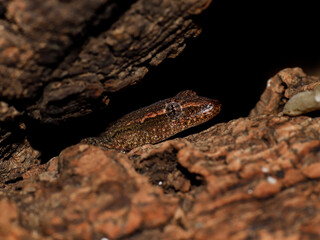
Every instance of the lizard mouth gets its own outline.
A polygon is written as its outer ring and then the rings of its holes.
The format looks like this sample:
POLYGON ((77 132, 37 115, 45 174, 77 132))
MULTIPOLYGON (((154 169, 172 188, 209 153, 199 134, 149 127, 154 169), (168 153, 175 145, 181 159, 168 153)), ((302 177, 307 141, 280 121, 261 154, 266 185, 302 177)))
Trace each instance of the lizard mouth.
POLYGON ((201 106, 199 111, 191 115, 190 114, 190 118, 200 116, 207 116, 209 115, 213 117, 219 113, 221 108, 221 104, 216 100, 210 100, 210 102, 201 106))

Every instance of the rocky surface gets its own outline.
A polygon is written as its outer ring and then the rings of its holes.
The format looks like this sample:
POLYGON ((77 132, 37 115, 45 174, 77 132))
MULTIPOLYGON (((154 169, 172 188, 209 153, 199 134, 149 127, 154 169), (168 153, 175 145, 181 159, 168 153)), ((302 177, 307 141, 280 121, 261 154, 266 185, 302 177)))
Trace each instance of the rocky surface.
POLYGON ((82 144, 78 144, 67 148, 47 163, 31 169, 24 173, 19 181, 5 183, 0 193, 0 209, 2 213, 0 233, 1 239, 191 239, 316 239, 320 237, 319 179, 320 175, 320 121, 318 116, 307 116, 289 117, 282 114, 281 109, 289 97, 303 89, 312 88, 319 79, 307 76, 299 69, 284 69, 271 79, 256 108, 252 110, 250 117, 236 119, 225 123, 219 123, 204 131, 184 138, 179 138, 152 145, 141 146, 126 153, 82 144))

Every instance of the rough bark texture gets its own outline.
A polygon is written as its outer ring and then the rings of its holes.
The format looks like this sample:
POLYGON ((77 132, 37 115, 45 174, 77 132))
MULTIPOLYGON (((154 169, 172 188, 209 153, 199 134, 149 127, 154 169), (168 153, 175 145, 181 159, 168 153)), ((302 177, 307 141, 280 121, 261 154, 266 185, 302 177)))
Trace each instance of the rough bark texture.
POLYGON ((174 57, 182 51, 185 46, 185 39, 197 35, 200 30, 193 23, 191 16, 199 13, 210 4, 211 0, 202 0, 168 1, 160 0, 152 1, 142 0, 125 4, 121 1, 100 0, 88 1, 65 1, 51 0, 47 1, 27 0, 15 0, 6 2, 5 19, 0 20, 0 96, 6 100, 23 106, 30 116, 43 122, 57 122, 88 114, 94 109, 92 102, 106 98, 109 92, 117 91, 142 79, 150 66, 156 66, 168 57, 174 57), (26 104, 25 99, 31 100, 26 104), (85 108, 87 111, 78 111, 85 108))
POLYGON ((108 97, 109 93, 117 91, 135 83, 143 78, 151 66, 158 66, 164 59, 177 56, 185 47, 185 39, 199 35, 200 28, 193 23, 192 16, 199 14, 210 4, 211 0, 193 0, 175 1, 159 0, 151 1, 147 0, 129 1, 97 0, 64 1, 54 0, 45 1, 37 0, 12 0, 0 2, 0 178, 0 184, 21 177, 21 174, 38 162, 39 153, 32 148, 26 136, 25 122, 30 118, 41 124, 51 124, 55 125, 88 115, 100 108, 106 108, 110 101, 108 97))
POLYGON ((184 48, 184 38, 199 33, 189 17, 194 14, 198 14, 208 5, 210 1, 136 1, 131 5, 119 6, 117 1, 35 1, 11 0, 0 4, 0 123, 0 239, 226 239, 320 239, 319 179, 320 175, 320 118, 316 116, 285 117, 281 112, 286 101, 296 93, 314 88, 320 78, 307 76, 300 68, 282 70, 268 82, 266 89, 250 116, 215 125, 203 132, 184 138, 136 148, 127 153, 81 144, 70 146, 46 163, 40 164, 38 151, 34 150, 26 138, 24 119, 28 115, 42 122, 58 123, 67 119, 88 114, 93 108, 92 102, 103 100, 106 105, 108 92, 116 91, 143 78, 149 66, 159 64, 164 58, 175 55, 184 48), (87 39, 87 31, 96 36, 87 39), (78 46, 73 45, 78 38, 80 42, 78 46), (125 9, 119 18, 119 9, 125 9))
POLYGON ((319 78, 312 76, 308 76, 299 68, 288 69, 290 68, 281 71, 275 76, 268 80, 266 89, 262 95, 260 101, 257 103, 255 108, 251 111, 249 116, 252 117, 264 114, 276 114, 282 111, 283 108, 288 99, 289 99, 294 95, 300 92, 314 89, 315 85, 319 84, 319 78))
POLYGON ((295 117, 282 116, 281 108, 288 97, 304 89, 312 89, 319 78, 306 76, 299 68, 283 70, 271 79, 257 106, 251 112, 252 116, 218 124, 200 133, 181 139, 175 139, 155 145, 147 145, 134 149, 128 153, 122 153, 97 147, 80 144, 67 148, 59 155, 40 167, 35 167, 22 174, 21 180, 10 184, 4 184, 0 197, 0 210, 6 217, 2 219, 0 234, 1 238, 30 239, 101 239, 105 237, 112 239, 303 239, 316 239, 320 237, 319 179, 320 175, 320 118, 303 116, 295 117))

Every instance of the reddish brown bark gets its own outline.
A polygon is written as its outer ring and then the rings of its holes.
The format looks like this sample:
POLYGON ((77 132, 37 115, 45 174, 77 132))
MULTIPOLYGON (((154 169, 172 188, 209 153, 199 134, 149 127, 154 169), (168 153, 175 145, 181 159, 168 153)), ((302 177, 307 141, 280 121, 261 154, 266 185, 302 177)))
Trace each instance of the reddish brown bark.
POLYGON ((46 163, 40 164, 40 152, 34 149, 26 137, 25 115, 29 115, 43 123, 49 122, 57 124, 68 119, 81 117, 90 113, 94 108, 94 102, 108 103, 107 97, 109 92, 116 91, 143 78, 149 67, 157 65, 165 58, 174 56, 183 49, 185 38, 196 35, 199 31, 190 18, 194 14, 200 13, 211 1, 137 1, 131 5, 118 5, 117 1, 32 1, 15 0, 5 2, 0 8, 0 91, 1 95, 0 112, 0 175, 1 179, 0 204, 0 239, 118 239, 316 239, 320 237, 319 179, 320 175, 320 124, 318 115, 291 117, 282 115, 283 105, 296 93, 313 88, 319 82, 319 78, 307 76, 300 68, 282 70, 269 81, 266 89, 250 116, 215 125, 203 132, 183 138, 166 141, 155 145, 146 145, 125 153, 82 144, 70 146, 46 163), (73 44, 80 37, 80 45, 73 44))
POLYGON ((155 145, 147 145, 137 148, 126 154, 82 144, 67 148, 58 156, 40 168, 36 167, 23 174, 21 180, 14 183, 4 185, 0 207, 6 210, 7 218, 3 224, 10 230, 0 232, 4 237, 15 236, 30 237, 32 231, 37 232, 39 238, 55 239, 70 238, 97 239, 102 237, 132 239, 270 239, 296 239, 317 237, 319 225, 318 216, 320 212, 318 205, 320 168, 319 164, 320 134, 319 118, 303 116, 295 117, 284 116, 281 112, 269 113, 271 108, 281 111, 281 107, 286 100, 285 92, 299 92, 304 82, 294 85, 297 78, 307 80, 306 84, 313 85, 319 79, 307 76, 299 69, 285 69, 275 76, 262 96, 262 101, 267 94, 271 94, 270 99, 279 99, 268 105, 258 104, 260 111, 269 115, 262 115, 256 112, 256 116, 238 119, 216 125, 203 132, 181 139, 175 139, 155 145), (275 78, 283 87, 282 94, 273 90, 279 88, 271 83, 275 78), (285 82, 279 82, 279 76, 286 76, 285 82))

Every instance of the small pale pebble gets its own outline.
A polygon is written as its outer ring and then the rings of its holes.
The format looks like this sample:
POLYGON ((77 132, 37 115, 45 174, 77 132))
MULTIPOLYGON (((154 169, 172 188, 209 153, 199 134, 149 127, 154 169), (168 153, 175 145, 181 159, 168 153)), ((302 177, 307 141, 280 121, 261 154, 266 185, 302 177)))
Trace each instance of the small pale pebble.
POLYGON ((283 113, 288 115, 291 116, 295 116, 314 111, 319 110, 320 110, 320 85, 318 85, 313 89, 314 90, 301 92, 291 97, 285 105, 283 111, 283 113))
POLYGON ((268 175, 267 180, 270 184, 274 184, 278 181, 276 179, 270 176, 269 177, 268 175))
POLYGON ((270 87, 271 85, 271 80, 273 79, 269 79, 267 82, 267 87, 270 87))

